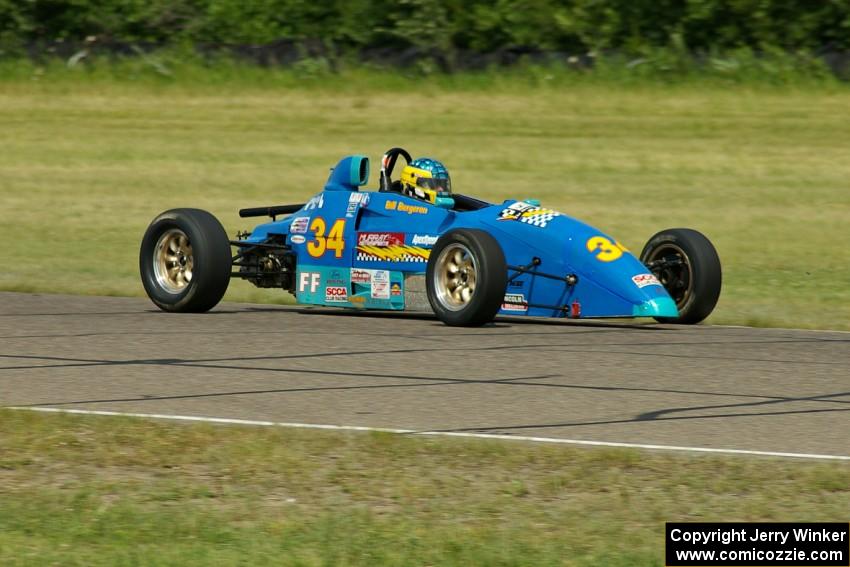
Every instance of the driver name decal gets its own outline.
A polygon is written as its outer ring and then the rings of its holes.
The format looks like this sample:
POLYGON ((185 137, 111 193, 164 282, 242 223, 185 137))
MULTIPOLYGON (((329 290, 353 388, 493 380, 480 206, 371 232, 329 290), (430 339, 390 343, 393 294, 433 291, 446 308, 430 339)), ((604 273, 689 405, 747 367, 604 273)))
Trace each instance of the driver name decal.
POLYGON ((428 214, 429 211, 427 207, 416 205, 411 205, 401 201, 387 200, 385 206, 385 210, 394 210, 400 212, 406 212, 408 215, 413 214, 428 214))
POLYGON ((544 208, 523 201, 519 201, 512 204, 500 212, 498 220, 502 221, 507 220, 514 220, 540 228, 544 228, 556 217, 561 216, 561 214, 553 210, 544 208))

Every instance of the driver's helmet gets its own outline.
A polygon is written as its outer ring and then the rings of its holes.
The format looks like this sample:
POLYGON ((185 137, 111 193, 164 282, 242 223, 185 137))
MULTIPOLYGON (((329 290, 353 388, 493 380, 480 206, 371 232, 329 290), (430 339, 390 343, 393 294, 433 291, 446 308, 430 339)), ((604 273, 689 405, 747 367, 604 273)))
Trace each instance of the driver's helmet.
POLYGON ((438 197, 451 197, 451 180, 447 169, 440 161, 424 157, 413 160, 403 169, 400 180, 402 187, 402 192, 406 195, 417 198, 435 204, 438 197))

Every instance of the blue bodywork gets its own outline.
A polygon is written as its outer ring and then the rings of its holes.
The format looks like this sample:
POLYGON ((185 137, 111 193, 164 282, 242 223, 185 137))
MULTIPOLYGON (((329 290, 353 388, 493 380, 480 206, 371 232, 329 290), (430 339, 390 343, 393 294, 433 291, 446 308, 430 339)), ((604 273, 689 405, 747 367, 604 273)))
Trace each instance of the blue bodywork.
POLYGON ((490 233, 502 247, 509 268, 505 302, 499 314, 556 317, 678 317, 676 305, 662 285, 637 258, 614 239, 595 228, 566 215, 540 207, 537 201, 506 201, 500 204, 478 203, 478 210, 453 210, 453 203, 433 205, 393 192, 363 191, 369 175, 368 158, 354 155, 343 159, 332 171, 323 191, 314 196, 297 212, 286 218, 256 226, 246 242, 262 242, 276 235, 283 236, 296 255, 295 293, 298 303, 353 308, 394 310, 423 309, 424 276, 431 249, 441 235, 455 228, 480 229, 490 233), (510 269, 523 266, 528 272, 510 269))

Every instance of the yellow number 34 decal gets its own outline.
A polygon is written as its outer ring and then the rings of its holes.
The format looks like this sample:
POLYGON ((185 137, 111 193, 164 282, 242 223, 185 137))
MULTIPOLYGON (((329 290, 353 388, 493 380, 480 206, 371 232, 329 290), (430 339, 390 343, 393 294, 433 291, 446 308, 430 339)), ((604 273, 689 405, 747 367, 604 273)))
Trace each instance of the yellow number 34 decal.
POLYGON ((595 236, 588 239, 586 246, 588 251, 594 254, 598 260, 605 262, 615 261, 621 257, 623 253, 628 251, 623 245, 618 242, 613 242, 608 238, 601 236, 595 236))
POLYGON ((332 226, 329 233, 326 238, 325 233, 327 226, 325 220, 320 217, 315 217, 310 224, 310 229, 315 235, 314 240, 308 242, 307 247, 308 253, 313 257, 318 258, 322 256, 329 250, 334 251, 336 258, 341 258, 344 250, 344 241, 343 237, 345 225, 345 219, 337 219, 332 226))

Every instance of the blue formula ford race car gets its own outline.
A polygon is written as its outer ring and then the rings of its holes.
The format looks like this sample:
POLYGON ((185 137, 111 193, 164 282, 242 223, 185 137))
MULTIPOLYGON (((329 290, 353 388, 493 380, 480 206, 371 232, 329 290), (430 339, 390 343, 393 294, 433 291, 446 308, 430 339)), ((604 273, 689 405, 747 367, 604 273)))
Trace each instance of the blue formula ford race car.
POLYGON ((146 230, 140 249, 140 268, 143 285, 150 299, 163 310, 177 312, 204 312, 215 306, 222 298, 232 277, 247 280, 261 288, 280 288, 293 294, 299 304, 355 309, 432 312, 448 326, 476 326, 490 322, 498 315, 574 318, 649 317, 668 323, 698 323, 711 314, 721 291, 721 266, 716 250, 705 236, 691 229, 667 229, 650 238, 638 259, 615 239, 596 228, 541 205, 536 199, 508 200, 498 205, 453 192, 448 172, 440 162, 428 158, 412 159, 407 151, 394 147, 382 158, 379 190, 365 191, 370 168, 367 156, 346 156, 332 170, 323 190, 304 203, 239 210, 242 217, 271 216, 270 220, 231 241, 219 221, 208 212, 197 209, 173 209, 158 215, 146 230), (399 157, 407 162, 397 180, 391 177, 399 157))

